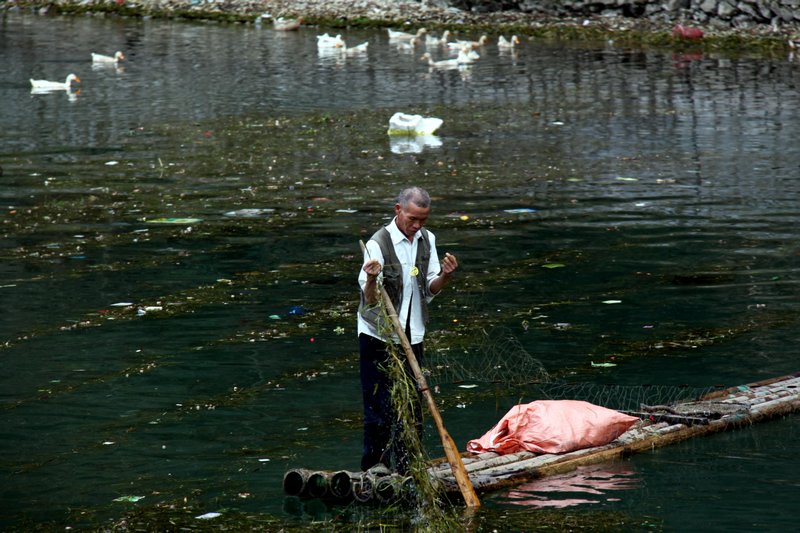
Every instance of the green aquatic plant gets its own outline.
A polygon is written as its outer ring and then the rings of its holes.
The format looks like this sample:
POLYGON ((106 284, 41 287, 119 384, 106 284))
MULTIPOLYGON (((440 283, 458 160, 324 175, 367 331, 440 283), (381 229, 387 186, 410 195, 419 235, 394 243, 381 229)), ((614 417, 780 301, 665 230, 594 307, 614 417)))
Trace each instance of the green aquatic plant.
POLYGON ((401 354, 397 344, 388 343, 387 347, 391 357, 390 365, 386 370, 392 378, 391 400, 398 417, 399 434, 392 436, 402 440, 407 454, 409 474, 414 483, 410 500, 419 516, 420 531, 450 531, 457 530, 457 520, 442 484, 430 475, 428 469, 430 458, 423 447, 415 415, 421 408, 419 388, 416 382, 407 370, 406 358, 401 354))

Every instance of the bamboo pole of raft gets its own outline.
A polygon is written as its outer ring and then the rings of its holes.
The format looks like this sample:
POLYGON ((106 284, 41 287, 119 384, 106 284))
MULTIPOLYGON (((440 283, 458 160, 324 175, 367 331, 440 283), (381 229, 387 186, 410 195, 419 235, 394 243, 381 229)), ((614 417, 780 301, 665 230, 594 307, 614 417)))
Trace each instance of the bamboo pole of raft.
MULTIPOLYGON (((477 487, 496 490, 504 486, 516 484, 527 479, 540 478, 572 471, 578 467, 613 460, 696 437, 729 430, 785 415, 800 410, 800 395, 797 391, 800 384, 799 373, 782 378, 766 380, 755 384, 727 389, 727 397, 722 398, 726 403, 744 401, 751 405, 748 411, 711 420, 707 424, 690 426, 680 423, 670 424, 662 422, 640 428, 637 434, 623 435, 617 440, 603 446, 578 450, 564 454, 532 455, 526 459, 523 454, 514 454, 518 460, 506 463, 497 460, 501 457, 491 457, 470 463, 467 467, 472 473, 477 487), (769 386, 780 383, 775 389, 769 386), (733 396, 741 393, 741 397, 733 396)), ((437 470, 433 473, 448 485, 453 486, 443 470, 437 470)), ((720 399, 720 395, 713 395, 713 399, 720 399)))
MULTIPOLYGON (((447 460, 450 465, 457 484, 467 507, 474 508, 480 507, 480 501, 466 471, 461 457, 455 443, 445 427, 437 406, 408 339, 406 336, 390 298, 382 284, 378 284, 379 291, 397 335, 404 350, 418 386, 426 401, 437 428, 447 460)), ((359 241, 363 253, 367 253, 366 247, 363 241, 359 241)))

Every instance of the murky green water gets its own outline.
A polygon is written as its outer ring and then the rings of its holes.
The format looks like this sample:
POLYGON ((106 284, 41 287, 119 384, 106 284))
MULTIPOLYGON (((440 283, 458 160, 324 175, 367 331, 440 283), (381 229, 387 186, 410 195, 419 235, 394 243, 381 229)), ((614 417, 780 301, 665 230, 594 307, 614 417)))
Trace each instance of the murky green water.
MULTIPOLYGON (((381 514, 377 509, 328 507, 283 496, 280 479, 289 467, 356 469, 360 455, 360 400, 354 320, 359 243, 390 215, 393 195, 405 184, 421 184, 436 196, 430 228, 463 265, 458 280, 436 303, 428 352, 433 364, 450 364, 436 375, 445 424, 458 444, 481 435, 517 400, 533 401, 541 389, 519 384, 543 366, 566 397, 573 386, 590 400, 635 401, 654 388, 676 391, 735 385, 797 371, 800 92, 797 64, 787 59, 736 58, 615 49, 610 43, 575 46, 530 41, 512 56, 487 45, 480 61, 466 71, 434 71, 389 44, 381 31, 346 32, 348 44, 370 41, 368 56, 343 60, 317 55, 315 27, 287 35, 253 27, 88 18, 44 18, 12 13, 0 21, 0 228, 0 284, 1 528, 9 529, 99 528, 126 520, 157 530, 172 527, 307 527, 322 518, 349 530, 381 514), (391 144, 385 130, 395 110, 444 118, 436 147, 391 144), (29 78, 63 79, 71 71, 81 76, 80 93, 30 94, 29 78), (92 68, 89 52, 112 53, 119 48, 130 58, 121 68, 92 68), (210 522, 193 518, 207 512, 224 513, 210 522)), ((484 496, 477 529, 521 531, 552 523, 552 529, 782 531, 792 528, 799 485, 793 475, 800 424, 793 417, 665 448, 615 464, 484 496)), ((426 437, 431 456, 442 455, 431 427, 426 437)))

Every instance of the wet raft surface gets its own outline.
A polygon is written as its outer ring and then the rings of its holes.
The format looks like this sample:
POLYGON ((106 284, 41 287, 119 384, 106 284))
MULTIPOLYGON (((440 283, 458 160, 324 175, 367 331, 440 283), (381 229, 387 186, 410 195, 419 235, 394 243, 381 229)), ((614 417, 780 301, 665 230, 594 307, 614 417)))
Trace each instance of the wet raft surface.
MULTIPOLYGON (((463 463, 477 492, 488 492, 534 479, 567 472, 580 466, 610 461, 698 436, 724 431, 766 420, 800 410, 800 372, 794 374, 730 388, 709 394, 695 400, 668 405, 650 406, 643 405, 639 411, 627 413, 637 415, 642 419, 622 435, 607 445, 583 449, 563 454, 535 454, 527 451, 504 455, 492 453, 463 454, 463 463)), ((288 471, 284 477, 284 490, 287 494, 304 497, 369 502, 388 503, 401 496, 409 482, 396 474, 378 472, 316 471, 297 469, 288 471)), ((442 483, 448 492, 457 498, 459 490, 448 463, 443 458, 432 461, 428 472, 442 483)))

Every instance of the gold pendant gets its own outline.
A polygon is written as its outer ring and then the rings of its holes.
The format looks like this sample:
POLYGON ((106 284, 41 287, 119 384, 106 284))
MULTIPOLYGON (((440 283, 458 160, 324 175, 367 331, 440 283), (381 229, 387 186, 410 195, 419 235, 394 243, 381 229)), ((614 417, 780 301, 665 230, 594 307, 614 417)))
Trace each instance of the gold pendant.
POLYGON ((410 273, 412 277, 416 277, 419 273, 419 270, 416 265, 411 269, 410 273))

